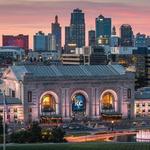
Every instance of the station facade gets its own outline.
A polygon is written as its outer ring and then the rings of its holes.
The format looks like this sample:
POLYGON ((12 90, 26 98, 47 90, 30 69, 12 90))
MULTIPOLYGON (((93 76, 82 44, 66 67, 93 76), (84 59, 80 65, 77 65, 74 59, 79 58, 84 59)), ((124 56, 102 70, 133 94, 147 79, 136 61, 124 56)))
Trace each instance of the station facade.
MULTIPOLYGON (((39 121, 43 117, 50 117, 56 115, 60 115, 63 120, 81 119, 85 118, 94 119, 99 119, 103 115, 110 115, 117 114, 122 116, 122 118, 130 118, 134 117, 134 76, 132 73, 126 72, 122 66, 118 65, 96 65, 91 66, 87 65, 82 66, 53 66, 28 65, 24 66, 13 66, 9 68, 4 72, 3 77, 3 88, 5 89, 5 93, 6 97, 11 97, 12 101, 9 100, 9 103, 7 103, 7 107, 12 107, 17 108, 18 105, 22 107, 21 115, 15 111, 15 119, 26 121, 24 122, 39 121), (16 103, 11 106, 13 99, 17 99, 16 103)), ((14 117, 13 112, 7 121, 13 121, 14 117)), ((9 112, 6 111, 8 116, 9 112)), ((2 109, 2 104, 0 106, 2 109)))

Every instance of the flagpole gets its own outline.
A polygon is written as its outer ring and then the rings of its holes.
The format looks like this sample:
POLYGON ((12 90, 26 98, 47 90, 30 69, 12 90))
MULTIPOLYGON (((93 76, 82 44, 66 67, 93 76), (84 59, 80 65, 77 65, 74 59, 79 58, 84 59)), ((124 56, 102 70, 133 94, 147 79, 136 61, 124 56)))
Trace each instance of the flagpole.
POLYGON ((6 102, 5 90, 3 93, 3 109, 4 107, 3 114, 3 150, 6 150, 6 136, 5 132, 6 128, 5 121, 5 113, 6 109, 5 111, 6 107, 6 103, 5 100, 6 102))

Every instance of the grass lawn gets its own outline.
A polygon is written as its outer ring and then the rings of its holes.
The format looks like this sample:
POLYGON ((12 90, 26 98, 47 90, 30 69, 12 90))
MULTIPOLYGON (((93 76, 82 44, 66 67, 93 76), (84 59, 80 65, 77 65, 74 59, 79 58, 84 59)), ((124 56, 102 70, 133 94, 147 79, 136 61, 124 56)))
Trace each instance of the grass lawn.
MULTIPOLYGON (((150 143, 91 143, 75 144, 68 143, 64 144, 15 144, 7 146, 6 150, 150 150, 150 143)), ((0 147, 0 150, 2 150, 2 144, 0 147)))

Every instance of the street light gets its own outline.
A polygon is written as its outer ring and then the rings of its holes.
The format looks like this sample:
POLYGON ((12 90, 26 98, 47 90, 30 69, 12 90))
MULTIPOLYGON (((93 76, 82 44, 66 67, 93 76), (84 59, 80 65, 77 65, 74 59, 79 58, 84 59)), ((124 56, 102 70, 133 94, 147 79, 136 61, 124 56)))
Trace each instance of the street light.
POLYGON ((113 119, 111 122, 112 131, 113 131, 114 123, 113 119))
POLYGON ((6 102, 5 91, 2 93, 0 93, 1 97, 2 95, 3 101, 3 150, 6 150, 6 136, 5 132, 6 128, 5 121, 5 112, 6 108, 6 104, 5 100, 6 102))

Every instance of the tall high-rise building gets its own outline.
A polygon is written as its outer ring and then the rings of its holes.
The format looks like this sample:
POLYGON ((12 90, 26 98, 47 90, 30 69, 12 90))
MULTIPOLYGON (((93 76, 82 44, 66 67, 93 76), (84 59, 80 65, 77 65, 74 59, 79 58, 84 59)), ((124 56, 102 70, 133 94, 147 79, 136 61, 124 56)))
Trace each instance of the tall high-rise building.
POLYGON ((92 51, 90 57, 90 65, 97 65, 104 64, 102 65, 107 64, 107 57, 104 47, 98 46, 96 46, 92 48, 92 51))
POLYGON ((146 41, 146 46, 149 47, 150 47, 150 36, 147 36, 146 41))
POLYGON ((72 43, 76 44, 78 48, 79 47, 85 46, 85 24, 84 13, 81 11, 83 10, 81 10, 77 8, 76 10, 75 8, 71 14, 70 30, 71 42, 72 43))
POLYGON ((52 24, 52 29, 51 27, 52 31, 52 34, 55 35, 56 39, 56 50, 61 50, 61 45, 62 47, 61 40, 61 27, 58 21, 58 17, 56 14, 55 18, 55 22, 53 23, 52 24))
POLYGON ((113 26, 112 31, 112 35, 116 35, 116 28, 117 27, 113 26))
POLYGON ((57 50, 56 43, 56 39, 55 35, 54 35, 50 33, 47 35, 48 51, 55 50, 57 50))
POLYGON ((145 34, 137 33, 135 39, 135 47, 146 47, 146 35, 145 34))
POLYGON ((96 35, 97 40, 98 42, 99 38, 107 38, 109 41, 109 39, 111 35, 111 18, 105 18, 105 17, 101 15, 96 18, 96 23, 95 21, 96 25, 96 35))
POLYGON ((127 46, 133 46, 133 34, 132 27, 131 26, 127 24, 123 24, 120 28, 120 32, 121 42, 121 46, 127 47, 125 46, 129 47, 127 46))
POLYGON ((70 26, 66 26, 65 29, 65 46, 69 45, 67 44, 70 43, 70 37, 71 39, 70 34, 70 26))
POLYGON ((28 53, 29 47, 29 36, 27 35, 20 34, 16 36, 10 35, 3 35, 2 38, 2 45, 5 46, 16 46, 24 49, 26 53, 28 53))
POLYGON ((114 25, 112 29, 112 34, 110 40, 110 46, 113 47, 118 47, 120 43, 118 42, 120 41, 119 38, 116 34, 116 29, 114 25))
POLYGON ((45 34, 41 31, 40 31, 34 35, 34 50, 37 51, 46 51, 48 49, 47 44, 48 46, 45 34))
POLYGON ((95 30, 90 30, 88 33, 88 45, 91 46, 95 46, 96 45, 96 41, 95 30))
POLYGON ((45 51, 56 50, 56 42, 55 35, 48 33, 50 34, 46 35, 41 31, 38 32, 38 34, 37 32, 35 36, 34 34, 34 50, 37 51, 45 51))

